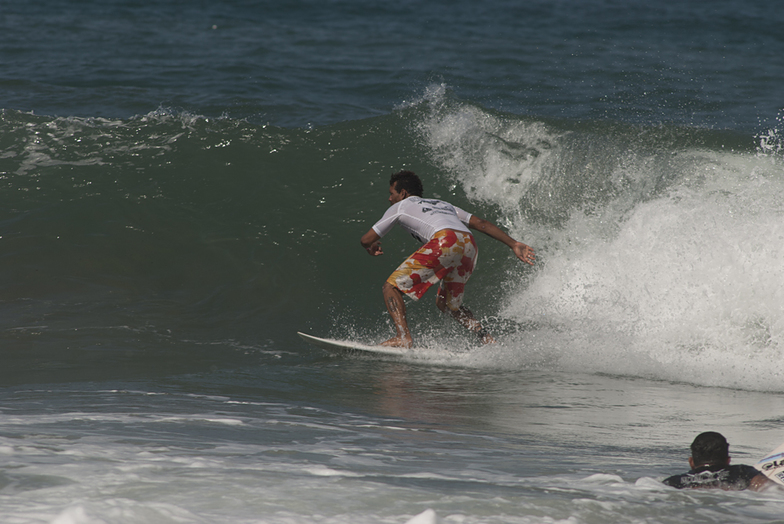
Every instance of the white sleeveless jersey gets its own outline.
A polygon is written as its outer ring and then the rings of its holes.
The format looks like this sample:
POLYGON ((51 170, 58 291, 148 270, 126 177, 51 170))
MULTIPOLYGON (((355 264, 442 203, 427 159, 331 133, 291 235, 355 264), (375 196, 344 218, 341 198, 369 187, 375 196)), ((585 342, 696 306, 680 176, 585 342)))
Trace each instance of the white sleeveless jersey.
POLYGON ((382 217, 372 228, 380 237, 384 236, 397 224, 422 243, 427 243, 438 231, 449 229, 471 233, 468 225, 471 214, 447 202, 435 199, 426 199, 415 196, 411 196, 391 206, 382 217))

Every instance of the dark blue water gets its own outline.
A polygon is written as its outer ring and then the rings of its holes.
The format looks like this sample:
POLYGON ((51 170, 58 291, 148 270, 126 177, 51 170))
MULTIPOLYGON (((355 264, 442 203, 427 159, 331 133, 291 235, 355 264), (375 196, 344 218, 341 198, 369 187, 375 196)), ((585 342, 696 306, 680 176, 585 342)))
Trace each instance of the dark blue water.
POLYGON ((684 470, 690 441, 708 428, 728 435, 734 463, 753 463, 784 440, 784 312, 784 205, 782 11, 771 4, 739 2, 317 2, 71 1, 0 4, 0 521, 9 523, 404 522, 431 507, 443 522, 485 523, 584 522, 771 522, 781 517, 781 493, 680 493, 662 486, 659 479, 684 470), (358 240, 386 209, 388 175, 405 167, 421 174, 427 192, 489 219, 537 250, 536 267, 519 264, 504 245, 479 237, 480 260, 465 301, 502 343, 482 349, 438 313, 430 296, 409 307, 412 330, 422 345, 444 350, 419 359, 336 358, 299 340, 297 330, 376 343, 392 333, 379 290, 388 273, 416 247, 403 233, 384 237, 385 257, 368 258, 358 240))
POLYGON ((425 85, 444 82, 462 99, 515 114, 586 120, 605 119, 652 124, 668 122, 691 126, 763 131, 774 124, 782 107, 781 14, 768 4, 731 1, 650 3, 638 2, 400 2, 395 3, 338 1, 318 2, 83 2, 52 8, 47 2, 7 4, 2 12, 3 107, 45 115, 126 118, 163 107, 180 109, 207 116, 227 116, 296 127, 355 120, 389 113, 398 104, 417 97, 425 85))

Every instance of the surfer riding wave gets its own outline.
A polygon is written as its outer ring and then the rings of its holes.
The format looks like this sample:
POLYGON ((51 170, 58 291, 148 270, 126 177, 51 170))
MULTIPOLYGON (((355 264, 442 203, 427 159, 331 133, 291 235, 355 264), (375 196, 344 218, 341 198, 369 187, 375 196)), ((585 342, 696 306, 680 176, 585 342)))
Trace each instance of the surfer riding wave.
POLYGON ((412 348, 413 338, 408 328, 404 295, 416 301, 433 285, 440 282, 435 304, 443 312, 448 313, 470 331, 475 332, 483 343, 496 342, 467 307, 462 305, 465 286, 475 267, 479 251, 471 230, 478 230, 507 245, 521 261, 533 265, 536 255, 531 247, 510 237, 494 224, 442 200, 423 198, 423 186, 419 177, 411 171, 402 171, 392 175, 389 187, 389 208, 383 216, 361 239, 361 244, 372 257, 384 254, 379 240, 397 224, 424 245, 404 261, 390 276, 383 285, 382 291, 385 303, 396 328, 396 335, 381 345, 412 348))

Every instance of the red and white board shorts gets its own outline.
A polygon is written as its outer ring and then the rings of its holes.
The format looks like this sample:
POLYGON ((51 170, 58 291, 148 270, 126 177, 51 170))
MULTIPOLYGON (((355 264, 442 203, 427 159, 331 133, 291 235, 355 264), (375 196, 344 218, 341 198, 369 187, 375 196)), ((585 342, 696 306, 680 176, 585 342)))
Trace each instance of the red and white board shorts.
POLYGON ((418 300, 434 283, 442 282, 437 293, 445 298, 447 307, 455 312, 462 303, 465 284, 469 279, 477 262, 478 251, 474 238, 470 233, 446 229, 438 232, 424 245, 401 264, 386 281, 414 300, 418 300))

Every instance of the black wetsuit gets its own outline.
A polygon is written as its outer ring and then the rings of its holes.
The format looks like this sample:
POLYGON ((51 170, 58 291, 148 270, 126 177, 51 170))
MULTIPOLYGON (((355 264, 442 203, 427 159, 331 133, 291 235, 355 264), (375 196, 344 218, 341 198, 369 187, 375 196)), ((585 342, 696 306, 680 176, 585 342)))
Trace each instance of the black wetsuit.
POLYGON ((664 484, 680 489, 687 488, 718 488, 728 490, 743 490, 748 488, 752 478, 761 473, 752 466, 742 465, 736 465, 722 466, 717 465, 713 466, 702 466, 687 473, 672 476, 664 480, 664 484))

